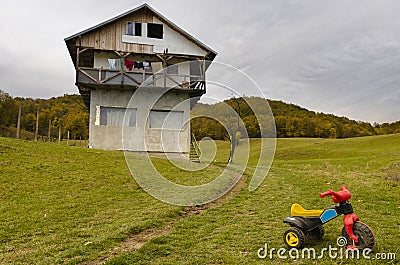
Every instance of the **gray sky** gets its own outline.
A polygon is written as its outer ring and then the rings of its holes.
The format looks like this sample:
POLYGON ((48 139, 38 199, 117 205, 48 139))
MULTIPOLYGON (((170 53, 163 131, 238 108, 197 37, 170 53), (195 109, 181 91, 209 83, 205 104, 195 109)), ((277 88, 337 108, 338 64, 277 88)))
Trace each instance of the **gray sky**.
MULTIPOLYGON (((217 61, 229 64, 248 74, 261 88, 267 98, 284 100, 318 112, 332 113, 358 120, 382 122, 400 120, 400 1, 396 0, 301 0, 271 0, 263 1, 213 0, 191 1, 178 0, 160 1, 150 0, 146 2, 188 32, 218 52, 217 61)), ((71 35, 140 5, 143 1, 130 0, 108 1, 88 0, 84 1, 14 0, 0 2, 1 21, 0 26, 0 89, 14 96, 45 98, 78 92, 74 84, 74 69, 63 39, 71 35)), ((209 89, 206 96, 218 97, 218 93, 209 89)))

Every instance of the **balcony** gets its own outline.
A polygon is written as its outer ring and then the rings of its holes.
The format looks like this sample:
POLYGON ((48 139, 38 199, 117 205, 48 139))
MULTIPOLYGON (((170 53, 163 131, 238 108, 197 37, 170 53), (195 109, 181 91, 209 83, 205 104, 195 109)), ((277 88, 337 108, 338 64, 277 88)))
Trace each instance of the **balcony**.
POLYGON ((124 69, 120 70, 115 70, 99 68, 79 67, 77 70, 76 83, 81 90, 87 90, 99 88, 114 89, 135 89, 142 85, 148 87, 152 87, 169 88, 180 91, 189 91, 191 97, 202 96, 206 91, 204 76, 177 74, 171 74, 164 70, 155 73, 142 70, 125 71, 124 69))

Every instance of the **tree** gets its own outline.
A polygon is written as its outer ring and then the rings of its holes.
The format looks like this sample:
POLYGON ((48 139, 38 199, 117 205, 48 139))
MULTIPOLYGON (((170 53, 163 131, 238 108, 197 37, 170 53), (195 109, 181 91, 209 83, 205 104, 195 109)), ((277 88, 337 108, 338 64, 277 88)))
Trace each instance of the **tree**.
POLYGON ((261 131, 259 123, 256 117, 257 116, 252 115, 251 116, 247 116, 243 118, 243 122, 246 128, 248 135, 248 137, 253 138, 260 138, 261 136, 261 131))
POLYGON ((34 132, 36 127, 36 115, 32 113, 28 113, 24 115, 23 115, 21 119, 21 127, 22 129, 27 131, 34 132))
POLYGON ((87 128, 88 120, 88 115, 85 113, 79 112, 81 113, 72 112, 74 113, 69 113, 66 118, 66 120, 63 127, 65 131, 70 131, 72 135, 74 138, 85 139, 88 133, 88 126, 87 128))
POLYGON ((18 114, 18 103, 7 93, 1 92, 0 95, 0 125, 7 127, 16 125, 18 114))

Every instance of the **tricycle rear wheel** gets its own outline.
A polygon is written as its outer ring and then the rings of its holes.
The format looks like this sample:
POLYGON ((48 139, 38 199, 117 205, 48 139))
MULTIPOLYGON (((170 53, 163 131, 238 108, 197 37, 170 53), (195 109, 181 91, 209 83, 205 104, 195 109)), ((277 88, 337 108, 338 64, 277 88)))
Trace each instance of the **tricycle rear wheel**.
POLYGON ((284 242, 288 248, 293 248, 300 249, 304 247, 305 243, 305 237, 304 232, 300 229, 296 227, 291 227, 284 232, 283 238, 284 242))

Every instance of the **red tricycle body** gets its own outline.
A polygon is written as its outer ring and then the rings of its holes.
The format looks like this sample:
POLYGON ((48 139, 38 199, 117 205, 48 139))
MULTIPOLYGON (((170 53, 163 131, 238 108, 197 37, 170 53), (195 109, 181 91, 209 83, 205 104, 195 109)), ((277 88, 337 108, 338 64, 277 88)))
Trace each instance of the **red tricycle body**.
POLYGON ((320 198, 331 196, 333 202, 338 203, 338 205, 328 207, 322 210, 306 210, 298 204, 292 204, 291 214, 292 215, 284 219, 284 222, 289 224, 292 228, 287 229, 284 234, 284 243, 290 248, 303 248, 306 236, 310 238, 319 240, 323 237, 324 233, 323 225, 333 219, 342 214, 344 215, 344 226, 342 230, 342 234, 346 239, 348 244, 346 248, 372 248, 375 243, 375 238, 371 229, 365 224, 361 222, 358 216, 354 214, 352 206, 349 200, 352 197, 350 192, 346 186, 342 186, 339 191, 336 192, 331 190, 319 194, 320 198))

